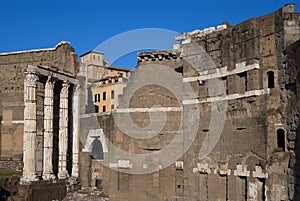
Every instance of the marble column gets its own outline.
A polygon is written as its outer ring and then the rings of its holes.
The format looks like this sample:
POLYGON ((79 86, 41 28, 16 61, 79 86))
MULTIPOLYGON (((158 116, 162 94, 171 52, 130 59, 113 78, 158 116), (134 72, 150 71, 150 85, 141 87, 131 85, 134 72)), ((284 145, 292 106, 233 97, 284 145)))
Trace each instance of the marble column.
POLYGON ((72 177, 78 178, 79 176, 79 124, 80 126, 79 117, 79 98, 80 92, 79 85, 77 85, 73 94, 73 136, 72 158, 72 177))
POLYGON ((53 113, 54 89, 54 83, 50 76, 45 84, 45 88, 44 93, 45 94, 44 101, 44 137, 43 158, 43 179, 46 180, 51 180, 55 179, 55 175, 53 173, 53 163, 52 165, 53 159, 52 157, 53 153, 53 117, 54 113, 53 113))
POLYGON ((70 85, 66 82, 62 83, 62 88, 60 94, 60 103, 59 124, 59 166, 58 175, 59 179, 63 179, 68 178, 67 163, 67 159, 68 139, 68 101, 69 87, 70 85))
POLYGON ((36 167, 36 157, 35 155, 36 151, 36 146, 37 124, 37 117, 36 113, 37 109, 36 103, 37 105, 36 92, 38 76, 34 73, 26 73, 26 76, 24 82, 24 126, 23 149, 23 160, 24 164, 23 171, 23 176, 21 182, 29 182, 38 180, 37 176, 36 167))

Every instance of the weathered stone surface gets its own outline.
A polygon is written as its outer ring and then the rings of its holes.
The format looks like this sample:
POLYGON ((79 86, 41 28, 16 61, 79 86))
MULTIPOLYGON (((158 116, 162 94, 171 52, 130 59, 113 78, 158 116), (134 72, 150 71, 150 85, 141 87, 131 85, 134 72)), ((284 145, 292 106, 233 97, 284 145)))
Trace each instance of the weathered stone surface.
MULTIPOLYGON (((225 29, 208 29, 204 32, 198 31, 183 34, 178 39, 183 42, 175 50, 165 51, 145 52, 139 54, 139 61, 136 71, 148 64, 158 64, 167 66, 182 76, 183 82, 190 84, 196 95, 193 100, 185 100, 185 103, 198 103, 200 119, 198 132, 194 141, 185 154, 179 159, 183 165, 180 169, 176 163, 151 174, 138 175, 115 172, 106 167, 93 169, 93 175, 103 175, 103 191, 108 193, 110 200, 264 200, 292 200, 294 191, 293 172, 295 149, 298 130, 297 126, 299 122, 296 81, 299 69, 298 52, 300 36, 298 32, 300 25, 299 14, 294 12, 294 5, 287 5, 276 12, 260 17, 250 19, 235 26, 229 26, 225 29), (216 108, 213 103, 219 100, 227 100, 227 106, 224 126, 221 136, 213 150, 203 159, 198 159, 199 150, 210 130, 210 119, 216 108), (216 75, 225 88, 226 92, 212 91, 209 86, 209 80, 216 75), (201 58, 208 58, 203 51, 204 49, 213 60, 201 63, 201 58)), ((111 142, 119 148, 132 153, 145 154, 161 150, 175 138, 181 116, 177 112, 167 112, 167 120, 165 126, 159 134, 151 139, 143 140, 134 139, 112 124, 111 116, 99 116, 100 127, 111 142)), ((164 107, 179 107, 182 102, 176 102, 176 98, 165 89, 149 85, 136 91, 130 100, 130 117, 135 124, 141 127, 146 127, 152 122, 146 109, 158 104, 164 107), (132 108, 145 108, 137 110, 132 108)), ((120 98, 126 99, 136 78, 134 73, 128 85, 124 90, 124 95, 120 98)), ((100 165, 98 161, 92 160, 92 167, 100 165)), ((120 107, 125 107, 121 102, 120 107)))
MULTIPOLYGON (((4 171, 21 171, 23 168, 23 175, 21 182, 28 191, 19 190, 25 196, 32 196, 29 200, 50 200, 55 199, 56 194, 49 195, 46 193, 44 198, 38 196, 30 191, 40 192, 44 190, 37 190, 34 186, 30 186, 32 182, 41 179, 52 181, 45 184, 51 190, 51 182, 55 179, 58 172, 58 150, 59 102, 59 94, 57 94, 61 89, 59 86, 62 80, 72 83, 72 88, 75 83, 74 75, 77 73, 78 67, 77 57, 73 49, 68 42, 62 42, 54 48, 5 53, 0 53, 1 79, 2 86, 0 89, 0 125, 1 145, 0 149, 1 155, 0 168, 4 171), (48 76, 52 76, 52 86, 46 84, 48 76), (56 80, 57 84, 53 84, 56 80)), ((75 177, 78 178, 78 157, 74 162, 77 166, 74 172, 75 177)), ((69 160, 67 169, 70 174, 73 161, 69 160)), ((78 140, 74 149, 78 156, 79 146, 78 147, 78 140)), ((72 130, 66 135, 72 139, 72 130)), ((72 112, 72 105, 70 102, 70 107, 70 115, 72 112)), ((73 123, 71 117, 68 126, 73 123)), ((64 184, 59 184, 61 188, 65 188, 64 184)), ((60 196, 64 196, 60 190, 60 196)))
POLYGON ((23 132, 24 118, 23 114, 24 102, 24 87, 25 71, 28 65, 45 65, 52 66, 53 69, 63 69, 68 71, 75 75, 79 67, 77 61, 77 57, 72 46, 67 42, 61 42, 54 48, 35 50, 24 51, 18 52, 0 53, 0 76, 1 80, 0 95, 0 106, 1 136, 6 134, 7 138, 6 143, 1 142, 1 156, 14 157, 22 161, 23 147, 23 132))
MULTIPOLYGON (((260 17, 252 18, 235 26, 225 26, 189 32, 176 37, 181 42, 174 50, 147 52, 140 53, 138 57, 139 63, 120 99, 119 105, 124 117, 127 111, 131 120, 140 128, 145 128, 152 123, 161 123, 149 117, 160 110, 152 106, 160 105, 165 110, 166 122, 156 136, 146 139, 138 139, 128 135, 116 122, 112 114, 82 114, 88 110, 84 89, 69 95, 67 85, 71 74, 64 72, 56 73, 56 79, 61 80, 54 86, 53 103, 53 141, 58 143, 53 143, 53 167, 42 159, 51 156, 51 147, 48 143, 43 147, 43 139, 52 140, 44 131, 51 135, 51 107, 43 107, 51 102, 45 95, 47 71, 55 71, 56 67, 40 68, 40 79, 23 85, 25 68, 27 64, 37 65, 62 66, 73 74, 77 71, 74 50, 65 42, 52 49, 18 53, 0 54, 0 62, 2 75, 0 95, 1 156, 18 159, 22 158, 22 148, 17 147, 24 135, 24 167, 23 178, 27 181, 34 181, 39 176, 52 172, 62 178, 72 175, 69 182, 77 184, 78 175, 83 187, 93 187, 98 189, 84 190, 68 196, 65 200, 103 200, 101 193, 107 195, 110 200, 165 200, 243 200, 295 200, 299 200, 300 185, 299 146, 299 125, 300 59, 300 14, 295 12, 294 5, 288 4, 276 12, 260 17), (114 146, 132 154, 149 154, 161 151, 182 133, 187 134, 188 123, 199 125, 195 138, 186 151, 182 148, 184 143, 175 143, 177 150, 182 150, 182 155, 165 168, 160 163, 162 158, 154 158, 141 166, 145 169, 153 167, 154 172, 146 174, 130 174, 114 170, 102 165, 100 159, 90 154, 91 146, 96 144, 102 148, 101 157, 110 157, 111 146, 107 146, 108 153, 104 153, 104 141, 101 135, 95 144, 88 138, 90 130, 99 129, 114 146), (177 81, 174 87, 182 92, 179 97, 166 88, 153 83, 137 89, 132 89, 138 78, 136 73, 148 64, 158 64, 173 70, 176 76, 164 78, 168 81, 177 81), (215 145, 205 157, 199 158, 199 150, 209 142, 213 123, 221 123, 220 119, 211 119, 215 116, 224 116, 224 126, 221 131, 220 138, 215 141, 215 145), (199 109, 198 114, 201 120, 193 121, 193 113, 185 114, 191 108, 196 109, 195 104, 199 109), (219 82, 224 90, 212 85, 212 80, 219 82), (218 114, 222 107, 222 102, 226 102, 226 111, 218 114), (89 152, 79 152, 87 143, 89 152), (187 83, 195 94, 187 94, 187 83), (72 133, 68 126, 71 121, 74 125, 72 133), (48 155, 44 153, 46 147, 50 148, 48 155), (80 133, 81 146, 76 137, 80 133), (130 102, 126 109, 126 101, 130 102)), ((67 190, 76 190, 62 181, 62 183, 34 183, 20 188, 20 195, 35 200, 42 200, 49 195, 42 187, 52 189, 54 193, 51 199, 58 199, 58 191, 65 195, 67 190)), ((128 158, 118 158, 110 163, 110 167, 128 170, 138 165, 128 158)), ((2 168, 17 168, 21 165, 11 162, 2 168)), ((80 78, 80 82, 84 82, 85 78, 80 78)))
POLYGON ((62 200, 64 201, 105 201, 109 200, 105 194, 101 191, 94 188, 85 188, 77 192, 69 194, 62 200))

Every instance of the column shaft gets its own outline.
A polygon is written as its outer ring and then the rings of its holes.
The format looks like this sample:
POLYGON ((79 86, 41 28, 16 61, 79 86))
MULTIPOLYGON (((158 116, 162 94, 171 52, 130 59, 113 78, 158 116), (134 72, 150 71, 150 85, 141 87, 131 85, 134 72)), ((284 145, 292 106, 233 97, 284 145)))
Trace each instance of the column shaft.
POLYGON ((73 137, 72 157, 72 176, 76 178, 80 177, 79 176, 79 123, 80 125, 79 118, 79 95, 80 91, 79 90, 79 86, 76 86, 73 96, 73 137))
POLYGON ((55 177, 53 173, 53 163, 52 165, 53 159, 53 113, 53 108, 54 90, 53 92, 54 87, 54 83, 51 79, 51 77, 49 77, 45 85, 44 110, 44 137, 43 158, 43 178, 44 180, 48 180, 55 179, 55 177))
POLYGON ((29 182, 37 180, 36 163, 36 155, 35 157, 36 149, 36 142, 37 128, 36 123, 37 125, 36 106, 36 92, 38 76, 33 73, 27 73, 24 82, 24 106, 25 104, 24 113, 24 123, 23 156, 23 160, 24 164, 22 182, 29 182))
POLYGON ((59 132, 59 168, 58 175, 59 179, 64 179, 68 177, 67 164, 67 159, 68 139, 68 98, 69 84, 65 82, 62 85, 62 87, 60 95, 60 103, 59 132))

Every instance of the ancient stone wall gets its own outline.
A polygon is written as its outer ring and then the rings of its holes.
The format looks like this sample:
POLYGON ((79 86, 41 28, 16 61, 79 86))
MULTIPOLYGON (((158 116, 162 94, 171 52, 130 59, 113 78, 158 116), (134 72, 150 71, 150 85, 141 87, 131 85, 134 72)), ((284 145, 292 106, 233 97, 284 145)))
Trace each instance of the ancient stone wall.
MULTIPOLYGON (((46 160, 43 155, 46 151, 52 157, 52 152, 43 150, 45 147, 44 142, 48 140, 51 147, 54 145, 53 158, 53 171, 56 175, 59 171, 58 158, 59 154, 58 151, 59 113, 59 94, 55 94, 54 101, 55 110, 51 118, 54 116, 54 144, 50 138, 44 140, 44 132, 51 132, 48 126, 53 127, 49 124, 45 131, 46 126, 44 121, 49 122, 49 114, 45 114, 51 106, 49 102, 50 97, 45 97, 45 85, 48 76, 55 74, 54 77, 66 74, 71 77, 76 75, 78 68, 77 57, 71 45, 67 42, 62 42, 53 48, 16 52, 0 53, 0 76, 1 80, 0 95, 0 139, 1 143, 0 150, 0 167, 2 174, 9 175, 17 174, 12 172, 18 172, 19 175, 23 169, 23 182, 29 180, 32 172, 27 170, 33 167, 35 176, 43 177, 48 173, 45 169, 46 165, 45 161, 52 165, 52 160, 48 156, 46 160), (30 65, 48 65, 46 70, 43 66, 40 70, 46 73, 37 81, 33 91, 30 85, 25 87, 25 75, 30 65), (34 143, 27 147, 34 147, 33 151, 29 150, 23 151, 23 144, 34 143), (32 140, 28 138, 28 133, 32 134, 31 131, 36 135, 32 140), (25 116, 28 116, 24 122, 24 108, 27 106, 25 116), (47 107, 44 107, 45 99, 49 100, 46 103, 47 107), (26 89, 34 93, 27 93, 26 89), (31 162, 36 162, 32 166, 31 162), (29 100, 29 95, 32 99, 29 100), (28 102, 31 102, 29 107, 28 102), (35 120, 34 124, 31 123, 35 120)), ((62 193, 60 188, 66 188, 60 184, 52 188, 50 183, 36 189, 34 186, 23 186, 26 190, 19 189, 22 195, 28 194, 33 197, 26 199, 33 200, 51 200, 55 198, 64 197, 66 192, 62 193), (47 185, 54 195, 45 193, 47 185), (38 196, 44 193, 44 199, 38 196)), ((18 186, 9 187, 10 183, 16 182, 9 182, 8 185, 3 187, 3 191, 11 195, 15 194, 18 186)), ((71 142, 68 151, 69 158, 74 153, 69 151, 73 147, 71 142)), ((69 113, 72 114, 72 100, 70 99, 70 109, 69 113)), ((61 92, 56 86, 55 92, 61 92)), ((7 176, 9 181, 15 178, 7 176)), ((72 122, 72 115, 68 118, 72 122)), ((17 177, 18 184, 21 177, 17 177)), ((28 78, 26 81, 35 81, 28 78)), ((68 166, 68 170, 71 175, 71 170, 68 166)), ((61 84, 59 81, 55 85, 61 84)), ((69 90, 73 93, 73 88, 69 90)), ((68 164, 72 163, 72 161, 68 161, 68 164)), ((37 73, 33 72, 34 77, 37 73)), ((69 133, 71 136, 72 129, 69 133)))
POLYGON ((16 52, 0 53, 0 86, 0 99, 1 107, 0 105, 1 133, 1 156, 5 156, 14 157, 20 159, 22 158, 23 146, 23 131, 24 127, 23 124, 24 92, 24 86, 25 70, 28 64, 35 65, 45 65, 54 67, 58 67, 63 70, 76 74, 78 69, 77 57, 72 46, 67 42, 63 42, 58 44, 55 48, 16 52))
POLYGON ((23 161, 17 160, 12 158, 2 157, 0 161, 0 170, 5 172, 6 171, 21 172, 23 167, 23 161))
MULTIPOLYGON (((294 193, 294 177, 293 166, 295 165, 294 142, 298 124, 297 111, 295 83, 298 67, 295 60, 298 56, 298 52, 292 51, 286 52, 287 58, 283 54, 286 47, 299 39, 299 14, 295 13, 293 5, 287 5, 276 12, 260 17, 250 19, 235 26, 227 25, 226 29, 212 29, 183 34, 177 38, 181 41, 181 47, 172 51, 162 51, 143 53, 139 54, 139 64, 124 91, 123 100, 131 98, 128 111, 133 122, 140 127, 147 127, 150 122, 149 114, 147 109, 158 104, 164 108, 177 107, 183 102, 183 110, 188 109, 191 103, 198 103, 200 117, 199 128, 195 139, 185 154, 171 165, 150 174, 135 175, 114 171, 107 168, 97 168, 96 161, 92 161, 93 174, 103 178, 103 188, 108 194, 111 200, 241 200, 292 200, 294 193), (193 99, 186 99, 182 102, 178 102, 177 98, 165 88, 155 85, 150 85, 140 88, 130 98, 130 88, 136 80, 136 73, 142 65, 159 64, 169 67, 182 77, 183 82, 190 83, 197 97, 193 99), (206 144, 205 138, 209 135, 212 115, 212 111, 218 110, 213 103, 219 100, 227 101, 224 126, 220 138, 212 151, 204 158, 198 159, 199 150, 206 144), (211 79, 216 79, 224 85, 224 91, 212 91, 208 84, 211 79), (213 64, 201 59, 207 57, 207 53, 211 56, 213 64)), ((155 137, 145 140, 140 140, 129 137, 116 126, 112 129, 104 132, 115 145, 130 153, 146 154, 164 149, 178 133, 178 126, 182 117, 177 111, 167 111, 167 122, 161 132, 155 137)), ((125 103, 121 101, 120 108, 126 107, 125 103)))
POLYGON ((289 161, 288 168, 286 166, 287 182, 290 197, 294 195, 294 200, 300 200, 299 187, 299 175, 300 171, 299 166, 299 142, 298 144, 299 136, 299 123, 300 121, 299 116, 300 108, 299 101, 300 67, 300 41, 298 41, 291 45, 285 50, 283 59, 282 70, 285 76, 281 81, 281 89, 282 87, 281 96, 281 100, 282 104, 286 103, 285 114, 284 119, 286 123, 287 141, 287 148, 290 153, 290 157, 289 161))
POLYGON ((65 181, 60 180, 55 183, 47 181, 42 181, 34 183, 30 185, 20 185, 18 188, 18 193, 15 197, 11 198, 12 200, 23 201, 41 201, 39 200, 47 201, 58 200, 62 200, 66 197, 67 193, 67 186, 65 181))

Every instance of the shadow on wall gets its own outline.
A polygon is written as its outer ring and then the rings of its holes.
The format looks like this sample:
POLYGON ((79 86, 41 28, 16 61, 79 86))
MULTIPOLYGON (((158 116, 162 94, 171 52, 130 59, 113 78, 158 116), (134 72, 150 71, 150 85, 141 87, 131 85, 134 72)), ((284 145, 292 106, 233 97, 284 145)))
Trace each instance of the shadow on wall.
MULTIPOLYGON (((300 119, 298 119, 298 123, 296 132, 295 147, 296 162, 294 170, 295 179, 294 194, 294 201, 299 201, 300 199, 300 123, 299 121, 300 119)), ((296 90, 297 95, 297 99, 299 99, 300 97, 300 72, 297 76, 296 82, 297 86, 297 92, 296 90)), ((300 111, 300 104, 297 100, 297 107, 299 113, 300 111)))
MULTIPOLYGON (((2 141, 2 132, 1 134, 2 131, 2 127, 1 129, 2 123, 2 116, 0 116, 0 141, 1 143, 2 141)), ((0 142, 0 155, 1 157, 2 154, 2 147, 0 142)), ((0 103, 2 104, 1 101, 0 103)))
POLYGON ((7 200, 7 197, 11 196, 11 193, 8 191, 2 188, 0 190, 0 201, 4 201, 7 200))
POLYGON ((87 114, 94 113, 95 113, 95 108, 93 100, 93 95, 91 89, 91 87, 88 87, 87 92, 88 90, 87 99, 88 103, 87 104, 85 113, 87 114))
POLYGON ((297 129, 297 131, 295 143, 295 151, 296 157, 295 172, 295 188, 294 201, 299 201, 300 199, 300 141, 299 143, 300 137, 300 124, 298 124, 297 129))

